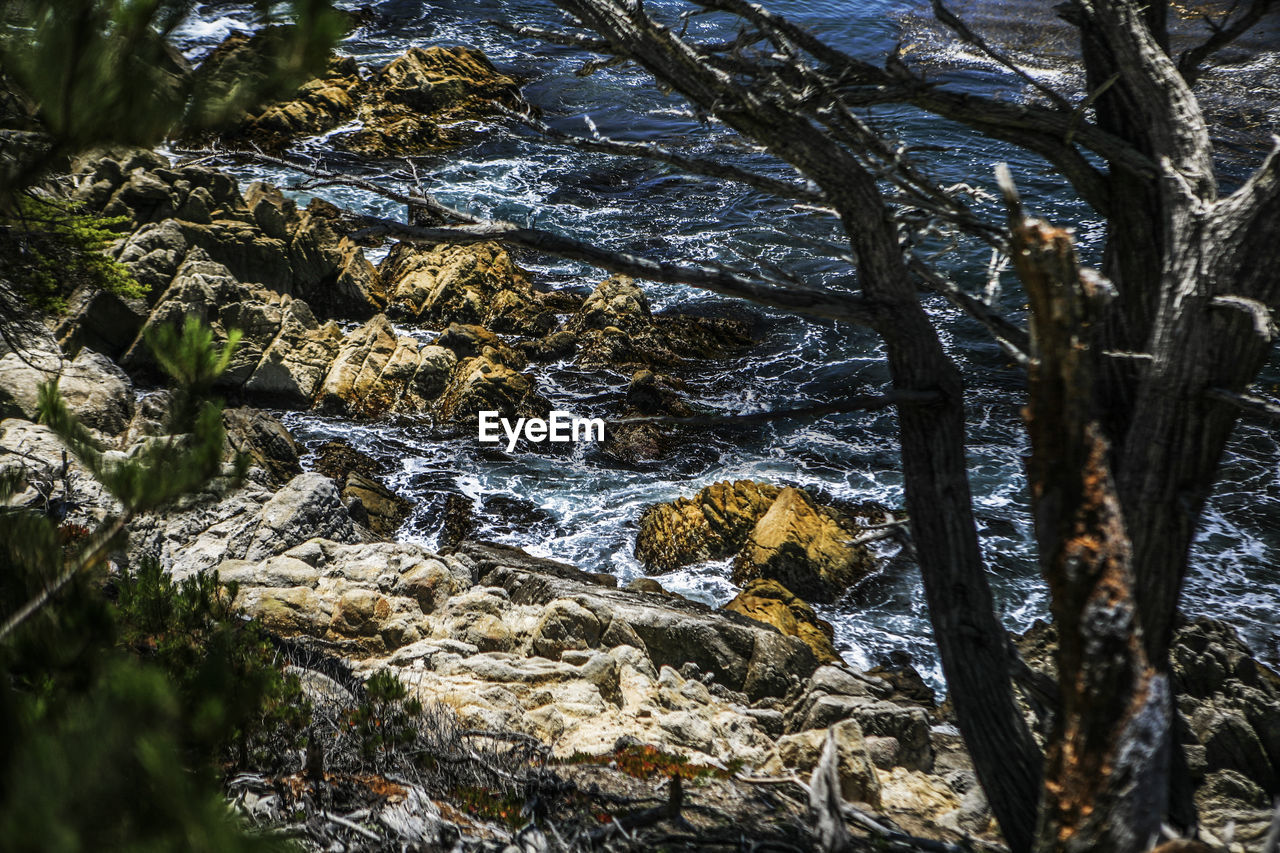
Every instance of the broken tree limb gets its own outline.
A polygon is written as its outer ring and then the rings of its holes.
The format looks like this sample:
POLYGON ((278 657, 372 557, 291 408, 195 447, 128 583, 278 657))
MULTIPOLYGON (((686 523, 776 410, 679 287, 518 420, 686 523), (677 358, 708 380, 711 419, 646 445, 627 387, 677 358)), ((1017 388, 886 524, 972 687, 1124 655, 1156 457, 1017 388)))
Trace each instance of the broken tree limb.
POLYGON ((941 401, 939 395, 930 392, 892 391, 886 394, 860 396, 844 402, 736 415, 667 416, 663 415, 625 417, 609 422, 615 425, 658 424, 703 426, 731 426, 750 425, 797 418, 815 418, 835 414, 844 414, 863 411, 877 411, 896 406, 911 405, 927 405, 941 401))
POLYGON ((997 170, 1009 211, 1014 265, 1030 299, 1032 358, 1026 419, 1032 447, 1028 470, 1041 570, 1049 586, 1058 637, 1059 708, 1046 756, 1045 788, 1036 849, 1042 851, 1104 850, 1113 853, 1141 853, 1158 836, 1168 795, 1172 708, 1168 679, 1154 670, 1147 659, 1134 591, 1132 552, 1111 470, 1108 445, 1096 418, 1093 341, 1101 298, 1099 279, 1080 270, 1070 233, 1024 216, 1007 167, 997 170))

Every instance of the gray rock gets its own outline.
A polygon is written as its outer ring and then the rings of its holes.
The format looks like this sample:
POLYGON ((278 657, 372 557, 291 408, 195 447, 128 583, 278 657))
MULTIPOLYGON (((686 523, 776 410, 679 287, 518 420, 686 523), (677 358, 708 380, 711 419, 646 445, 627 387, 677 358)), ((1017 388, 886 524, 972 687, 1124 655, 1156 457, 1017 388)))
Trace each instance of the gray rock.
POLYGON ((720 611, 680 598, 661 598, 600 585, 598 578, 561 563, 538 559, 514 549, 464 542, 459 547, 459 554, 473 562, 482 583, 504 587, 514 604, 547 605, 558 600, 570 600, 599 621, 601 643, 616 621, 629 627, 656 669, 667 665, 677 669, 690 663, 730 690, 745 692, 752 701, 770 695, 784 695, 794 680, 806 679, 817 666, 810 649, 799 639, 780 635, 776 630, 738 614, 720 611), (781 666, 789 668, 782 676, 767 670, 781 666))
POLYGON ((87 426, 109 436, 119 435, 127 428, 134 412, 134 397, 132 384, 127 375, 106 357, 89 349, 82 349, 74 360, 65 359, 52 336, 46 333, 30 343, 32 347, 21 353, 7 352, 0 359, 0 414, 36 420, 40 385, 55 380, 69 410, 87 426))
POLYGON ((309 539, 320 538, 349 542, 359 538, 350 516, 333 481, 317 473, 305 473, 294 478, 265 504, 261 511, 259 522, 245 556, 248 561, 258 561, 282 552, 309 539))

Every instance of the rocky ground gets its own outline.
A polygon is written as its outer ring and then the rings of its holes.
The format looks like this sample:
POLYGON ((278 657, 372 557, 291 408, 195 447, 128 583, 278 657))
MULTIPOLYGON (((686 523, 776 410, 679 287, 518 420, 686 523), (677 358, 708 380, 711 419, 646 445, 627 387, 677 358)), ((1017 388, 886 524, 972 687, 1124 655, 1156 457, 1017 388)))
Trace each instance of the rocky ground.
MULTIPOLYGON (((635 555, 655 573, 731 555, 741 595, 719 610, 668 593, 652 578, 619 589, 616 579, 467 538, 464 512, 440 554, 393 539, 411 504, 388 489, 376 462, 339 441, 319 449, 305 471, 293 436, 258 404, 370 419, 398 416, 464 423, 486 408, 510 415, 545 414, 550 405, 536 391, 540 366, 562 359, 632 377, 626 401, 615 414, 691 414, 697 395, 677 375, 685 360, 718 357, 750 345, 749 329, 735 321, 655 314, 634 282, 612 277, 583 292, 546 290, 499 245, 395 247, 376 266, 339 226, 336 209, 318 200, 300 210, 279 188, 257 182, 244 188, 222 171, 140 150, 88 156, 72 166, 70 194, 88 209, 126 220, 113 253, 150 291, 142 300, 89 291, 75 294, 65 315, 15 332, 0 353, 0 471, 21 470, 28 506, 60 508, 69 523, 91 526, 113 510, 110 499, 34 417, 37 385, 55 370, 69 404, 104 446, 127 455, 160 431, 167 400, 144 342, 148 329, 195 314, 224 341, 233 328, 244 335, 219 390, 238 406, 227 410, 228 456, 246 453, 253 463, 243 487, 211 489, 164 513, 135 520, 119 571, 151 554, 178 578, 207 571, 236 584, 238 606, 284 641, 340 664, 353 686, 295 660, 314 689, 347 690, 377 672, 390 671, 459 730, 536 743, 541 775, 608 808, 592 844, 653 834, 776 839, 782 850, 807 847, 807 782, 831 736, 850 829, 863 839, 899 832, 989 847, 1000 840, 952 720, 906 660, 866 673, 843 664, 832 646, 832 631, 803 599, 831 601, 878 567, 864 536, 894 522, 882 507, 832 507, 799 489, 754 482, 723 483, 645 513, 635 555), (660 808, 626 824, 617 805, 656 799, 660 808)), ((277 148, 300 135, 334 133, 335 144, 372 157, 449 146, 460 139, 456 121, 482 115, 491 101, 519 99, 518 88, 473 50, 413 50, 382 68, 363 71, 344 58, 289 100, 250 116, 227 137, 277 148)), ((1225 624, 1201 622, 1182 629, 1176 654, 1186 746, 1206 820, 1223 841, 1254 844, 1265 827, 1267 797, 1280 792, 1280 679, 1253 659, 1225 624)), ((472 802, 432 800, 414 786, 365 780, 362 815, 334 831, 351 847, 440 842, 446 836, 545 850, 472 802)), ((677 437, 654 424, 616 430, 605 449, 620 465, 668 454, 677 437)), ((237 803, 252 815, 280 818, 284 777, 232 786, 237 803)), ((236 35, 195 72, 214 82, 252 62, 253 40, 236 35)), ((1033 669, 1046 670, 1052 638, 1041 631, 1022 640, 1033 669)))

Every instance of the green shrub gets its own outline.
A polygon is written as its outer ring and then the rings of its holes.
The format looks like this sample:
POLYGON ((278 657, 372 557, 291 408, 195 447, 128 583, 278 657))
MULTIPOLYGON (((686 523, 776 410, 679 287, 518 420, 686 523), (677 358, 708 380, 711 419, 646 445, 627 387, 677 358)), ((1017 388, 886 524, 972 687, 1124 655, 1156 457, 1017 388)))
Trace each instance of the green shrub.
POLYGON ((147 288, 135 280, 126 267, 104 252, 120 235, 117 230, 128 221, 128 217, 104 217, 82 211, 75 202, 29 193, 20 196, 15 210, 0 218, 0 267, 4 267, 16 293, 37 309, 56 313, 65 310, 67 297, 80 285, 112 292, 127 298, 145 296, 147 288))

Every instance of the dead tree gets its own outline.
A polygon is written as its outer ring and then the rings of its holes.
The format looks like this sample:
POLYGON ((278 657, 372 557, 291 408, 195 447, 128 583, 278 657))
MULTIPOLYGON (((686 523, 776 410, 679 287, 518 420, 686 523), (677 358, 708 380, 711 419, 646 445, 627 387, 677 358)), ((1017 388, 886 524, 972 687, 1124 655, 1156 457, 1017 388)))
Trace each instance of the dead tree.
MULTIPOLYGON (((1074 0, 1055 8, 1078 32, 1088 91, 1072 98, 1037 82, 936 0, 938 20, 1029 86, 1023 101, 981 96, 927 80, 898 53, 872 61, 842 52, 749 0, 686 0, 688 14, 717 14, 738 35, 729 41, 699 42, 677 19, 658 21, 639 0, 556 0, 578 28, 513 27, 518 33, 600 54, 587 68, 630 61, 701 111, 793 168, 801 180, 789 181, 657 146, 544 131, 551 141, 657 160, 689 173, 740 184, 838 217, 849 243, 832 251, 849 262, 856 295, 813 287, 775 270, 754 271, 635 257, 529 227, 478 221, 416 193, 406 203, 432 209, 444 225, 429 228, 364 217, 365 232, 420 242, 499 240, 649 279, 684 283, 803 314, 870 327, 885 341, 899 421, 906 502, 937 644, 960 728, 1010 848, 1139 850, 1148 843, 1178 766, 1169 727, 1168 651, 1191 543, 1230 432, 1241 412, 1273 416, 1276 406, 1246 392, 1273 349, 1280 285, 1280 148, 1228 195, 1215 174, 1209 127, 1191 87, 1206 60, 1266 14, 1272 0, 1236 4, 1199 45, 1172 55, 1164 0, 1074 0), (1032 457, 1030 468, 1037 539, 1060 633, 1061 723, 1045 764, 1014 702, 1009 641, 996 615, 975 530, 966 465, 963 380, 918 296, 920 286, 940 293, 983 325, 1006 353, 1030 370, 1032 457), (932 178, 891 133, 868 123, 866 107, 909 104, 1040 156, 1109 224, 1101 277, 1081 274, 1064 232, 1014 219, 1011 228, 977 214, 961 193, 932 178), (953 283, 903 238, 910 229, 945 229, 1012 256, 1035 310, 1035 338, 953 283)), ((1184 795, 1168 812, 1184 828, 1195 822, 1184 795)))
POLYGON ((1079 269, 1070 233, 1024 217, 1009 172, 1002 167, 1001 180, 1009 209, 1013 262, 1030 298, 1032 358, 1028 379, 1029 401, 1025 413, 1032 449, 1028 474, 1041 567, 1051 593, 1051 609, 1058 635, 1059 708, 1048 744, 1037 850, 1145 850, 1158 837, 1167 796, 1169 755, 1161 747, 1170 733, 1172 710, 1167 676, 1149 666, 1135 601, 1131 546, 1112 473, 1109 444, 1099 424, 1093 398, 1097 320, 1112 294, 1108 282, 1079 269))

